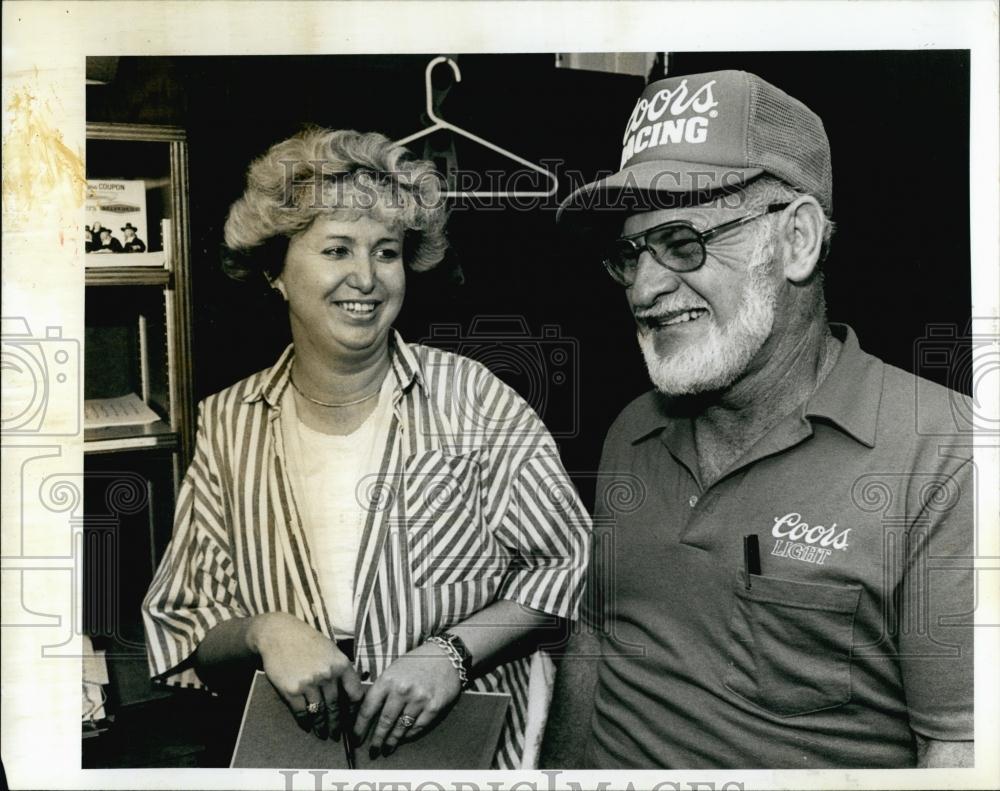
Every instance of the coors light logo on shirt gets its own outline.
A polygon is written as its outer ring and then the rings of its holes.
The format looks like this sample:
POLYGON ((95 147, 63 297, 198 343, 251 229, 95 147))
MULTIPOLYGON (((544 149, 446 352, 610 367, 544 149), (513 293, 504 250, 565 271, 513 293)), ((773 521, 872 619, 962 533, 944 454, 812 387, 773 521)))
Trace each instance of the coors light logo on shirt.
POLYGON ((777 539, 770 554, 779 557, 787 557, 822 566, 834 550, 846 551, 849 545, 848 540, 852 528, 839 529, 835 521, 828 527, 822 524, 808 524, 799 512, 791 512, 783 516, 774 518, 774 525, 771 530, 772 536, 777 539))
MULTIPOLYGON (((623 139, 623 149, 620 167, 624 166, 638 154, 672 144, 702 144, 708 140, 711 119, 718 117, 718 102, 713 94, 714 79, 697 87, 689 86, 687 79, 682 79, 679 84, 660 88, 648 96, 644 95, 638 102, 628 122, 623 139)), ((669 150, 656 151, 656 159, 670 159, 669 150)), ((651 85, 647 92, 663 82, 651 85)))

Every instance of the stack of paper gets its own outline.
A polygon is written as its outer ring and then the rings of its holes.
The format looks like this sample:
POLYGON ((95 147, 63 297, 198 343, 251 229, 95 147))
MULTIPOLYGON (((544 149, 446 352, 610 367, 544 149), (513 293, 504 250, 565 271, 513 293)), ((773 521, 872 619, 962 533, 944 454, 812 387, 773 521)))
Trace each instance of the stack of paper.
POLYGON ((101 428, 111 426, 135 426, 153 423, 161 418, 135 393, 115 398, 89 399, 85 401, 85 428, 101 428))

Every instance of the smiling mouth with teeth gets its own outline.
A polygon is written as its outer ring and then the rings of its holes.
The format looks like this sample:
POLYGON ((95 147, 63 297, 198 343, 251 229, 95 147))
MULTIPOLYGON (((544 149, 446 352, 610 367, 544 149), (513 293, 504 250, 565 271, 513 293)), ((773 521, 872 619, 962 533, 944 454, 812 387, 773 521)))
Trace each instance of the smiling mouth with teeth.
POLYGON ((645 320, 648 325, 653 328, 659 328, 678 325, 694 321, 699 319, 708 313, 707 309, 701 308, 696 308, 678 312, 673 311, 662 316, 649 317, 645 320))
POLYGON ((346 301, 337 301, 334 304, 350 313, 361 315, 371 314, 376 308, 378 303, 372 302, 346 301))

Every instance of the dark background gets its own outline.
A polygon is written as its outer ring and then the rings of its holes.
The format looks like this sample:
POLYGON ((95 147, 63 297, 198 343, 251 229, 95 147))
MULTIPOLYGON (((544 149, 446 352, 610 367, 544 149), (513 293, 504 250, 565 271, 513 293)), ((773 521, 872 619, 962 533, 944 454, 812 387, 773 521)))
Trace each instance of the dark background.
MULTIPOLYGON (((824 119, 833 154, 835 239, 826 268, 829 317, 853 325, 864 349, 896 365, 967 391, 968 383, 949 382, 944 369, 919 369, 914 353, 929 324, 953 324, 962 335, 970 318, 969 203, 969 59, 967 51, 884 51, 878 52, 674 53, 664 63, 672 76, 727 68, 751 70, 807 104, 824 119)), ((273 362, 290 337, 283 308, 261 285, 238 284, 219 270, 219 249, 228 206, 241 194, 249 161, 306 124, 380 131, 397 140, 424 127, 424 67, 433 55, 393 56, 121 58, 109 84, 87 86, 87 120, 176 124, 187 129, 189 142, 196 396, 200 399, 273 362)), ((589 505, 603 435, 621 408, 649 386, 621 289, 609 279, 584 241, 555 227, 554 204, 526 212, 507 207, 486 211, 455 210, 448 228, 453 250, 441 271, 409 276, 407 301, 396 326, 410 342, 428 338, 434 324, 458 324, 471 352, 470 328, 475 317, 518 316, 528 332, 493 350, 493 368, 532 402, 558 438, 565 463, 589 505), (462 287, 449 275, 458 264, 465 276, 462 287)), ((444 118, 534 162, 560 159, 562 171, 590 176, 617 167, 622 129, 646 80, 626 75, 556 69, 554 55, 458 55, 463 81, 451 87, 441 107, 444 118)), ((469 171, 508 165, 460 138, 455 143, 459 168, 469 171)), ((560 198, 580 180, 561 178, 560 198)))

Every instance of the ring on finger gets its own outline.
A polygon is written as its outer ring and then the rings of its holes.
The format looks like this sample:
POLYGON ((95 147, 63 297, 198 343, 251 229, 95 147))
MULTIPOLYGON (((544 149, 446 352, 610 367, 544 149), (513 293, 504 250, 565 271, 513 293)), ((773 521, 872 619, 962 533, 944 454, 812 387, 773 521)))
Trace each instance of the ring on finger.
POLYGON ((406 714, 402 714, 398 719, 398 725, 406 729, 412 727, 415 722, 415 718, 406 714))
POLYGON ((318 702, 312 702, 307 705, 306 710, 309 714, 314 715, 319 713, 322 707, 322 704, 318 702))

